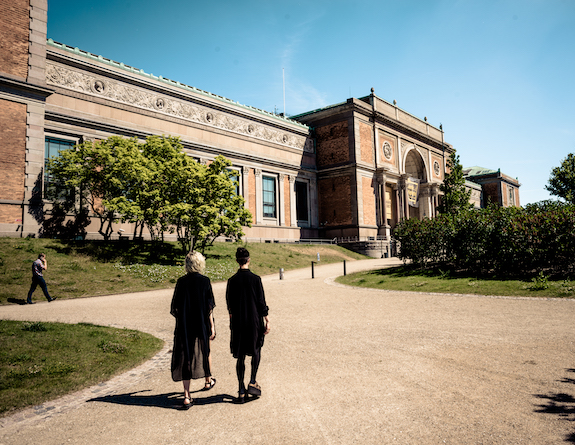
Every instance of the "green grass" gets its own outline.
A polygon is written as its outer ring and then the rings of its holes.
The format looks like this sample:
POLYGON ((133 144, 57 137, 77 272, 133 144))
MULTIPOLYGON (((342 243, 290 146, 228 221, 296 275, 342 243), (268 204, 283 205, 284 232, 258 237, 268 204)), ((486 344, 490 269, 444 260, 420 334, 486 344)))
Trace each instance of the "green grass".
MULTIPOLYGON (((76 242, 48 239, 20 238, 0 238, 0 304, 16 303, 24 304, 31 281, 31 265, 41 251, 47 254, 48 270, 44 273, 50 294, 59 298, 75 298, 133 292, 173 287, 178 277, 184 274, 183 263, 185 257, 177 243, 151 243, 87 241, 76 242)), ((320 251, 322 264, 348 259, 362 259, 366 257, 337 246, 264 243, 243 244, 219 242, 206 251, 206 274, 213 281, 225 281, 236 271, 235 252, 239 245, 247 246, 252 256, 251 269, 259 275, 278 273, 279 268, 286 270, 308 267, 320 251)), ((33 298, 37 301, 45 301, 41 291, 38 287, 33 298)))
POLYGON ((403 266, 393 268, 356 273, 340 277, 336 281, 340 283, 353 286, 403 291, 432 292, 503 296, 570 298, 575 297, 575 282, 563 279, 559 280, 554 280, 542 274, 521 280, 500 278, 478 277, 434 269, 421 270, 410 266, 403 266))
POLYGON ((2 347, 0 351, 0 416, 6 416, 21 408, 40 404, 63 395, 107 380, 113 376, 136 366, 151 357, 163 347, 163 341, 150 335, 132 330, 103 327, 84 323, 73 325, 58 323, 30 322, 0 320, 0 343, 2 347))

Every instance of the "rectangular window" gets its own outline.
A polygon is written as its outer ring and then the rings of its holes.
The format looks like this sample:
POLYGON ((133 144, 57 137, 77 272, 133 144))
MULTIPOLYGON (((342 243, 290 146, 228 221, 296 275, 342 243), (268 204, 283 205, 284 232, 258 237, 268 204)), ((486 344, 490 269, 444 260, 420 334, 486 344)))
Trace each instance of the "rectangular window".
POLYGON ((298 221, 302 221, 309 222, 308 199, 308 183, 299 181, 295 181, 296 207, 296 215, 298 221))
POLYGON ((263 217, 268 218, 276 218, 277 213, 276 210, 276 178, 268 176, 262 176, 263 203, 263 217))
POLYGON ((227 169, 231 174, 230 178, 234 181, 235 185, 235 191, 236 195, 241 195, 240 190, 240 180, 239 171, 235 169, 231 168, 230 168, 228 169, 227 169))
POLYGON ((68 195, 70 191, 65 189, 54 181, 52 177, 48 174, 47 167, 48 161, 50 158, 59 156, 60 151, 68 149, 75 145, 74 141, 58 139, 50 137, 45 137, 45 151, 44 174, 44 198, 57 199, 61 199, 68 195))

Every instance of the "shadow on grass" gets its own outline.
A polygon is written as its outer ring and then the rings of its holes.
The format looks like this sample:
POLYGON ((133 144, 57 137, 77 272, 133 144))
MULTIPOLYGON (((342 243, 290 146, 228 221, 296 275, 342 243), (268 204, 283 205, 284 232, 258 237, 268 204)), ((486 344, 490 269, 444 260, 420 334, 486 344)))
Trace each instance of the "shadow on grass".
POLYGON ((61 240, 58 242, 47 245, 46 247, 62 254, 69 254, 73 253, 87 256, 99 262, 121 262, 127 264, 145 264, 149 265, 153 264, 172 265, 184 258, 181 248, 178 244, 174 243, 147 241, 134 241, 130 240, 122 241, 107 241, 93 240, 69 241, 61 240))
MULTIPOLYGON (((535 397, 544 401, 544 404, 537 405, 536 413, 549 414, 557 415, 561 419, 571 422, 575 422, 575 396, 565 393, 552 393, 550 394, 536 394, 535 397)), ((575 432, 574 432, 565 437, 565 442, 571 443, 575 443, 575 432)), ((559 381, 563 383, 575 384, 575 378, 571 377, 567 377, 559 381)), ((575 375, 575 369, 567 369, 566 371, 575 375)))
MULTIPOLYGON (((179 410, 183 409, 183 392, 175 392, 160 394, 140 394, 148 391, 138 391, 138 392, 110 395, 89 399, 88 402, 100 402, 134 406, 154 407, 179 410)), ((201 398, 194 397, 194 405, 207 405, 217 403, 234 403, 235 399, 233 396, 226 394, 219 394, 201 398)))
POLYGON ((499 276, 487 273, 478 273, 477 271, 459 270, 443 266, 431 266, 423 268, 411 265, 400 266, 376 270, 369 272, 374 275, 391 278, 419 277, 448 279, 480 279, 486 281, 502 281, 519 280, 528 281, 528 277, 522 276, 516 276, 512 277, 506 276, 499 276))

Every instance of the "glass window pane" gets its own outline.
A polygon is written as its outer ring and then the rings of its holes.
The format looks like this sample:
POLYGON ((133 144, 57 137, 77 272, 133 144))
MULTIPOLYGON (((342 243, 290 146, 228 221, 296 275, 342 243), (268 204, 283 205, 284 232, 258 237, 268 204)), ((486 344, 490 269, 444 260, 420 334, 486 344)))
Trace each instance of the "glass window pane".
POLYGON ((276 186, 275 177, 262 176, 263 202, 263 216, 267 218, 276 218, 276 186))

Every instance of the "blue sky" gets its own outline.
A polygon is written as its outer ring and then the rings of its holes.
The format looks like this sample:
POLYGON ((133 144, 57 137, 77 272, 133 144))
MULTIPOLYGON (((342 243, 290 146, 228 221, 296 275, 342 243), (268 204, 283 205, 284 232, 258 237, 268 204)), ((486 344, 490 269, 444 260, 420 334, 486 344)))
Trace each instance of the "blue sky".
POLYGON ((575 151, 575 0, 492 0, 475 1, 453 0, 315 0, 283 2, 267 0, 226 1, 142 0, 136 1, 48 0, 48 38, 145 70, 267 111, 283 111, 283 89, 282 74, 285 69, 286 113, 293 115, 368 94, 373 86, 376 95, 390 102, 395 100, 402 109, 437 126, 443 124, 445 139, 457 149, 462 165, 494 168, 519 179, 522 205, 551 198, 545 188, 552 168, 558 166, 567 155, 575 151))

